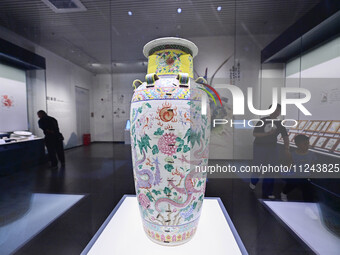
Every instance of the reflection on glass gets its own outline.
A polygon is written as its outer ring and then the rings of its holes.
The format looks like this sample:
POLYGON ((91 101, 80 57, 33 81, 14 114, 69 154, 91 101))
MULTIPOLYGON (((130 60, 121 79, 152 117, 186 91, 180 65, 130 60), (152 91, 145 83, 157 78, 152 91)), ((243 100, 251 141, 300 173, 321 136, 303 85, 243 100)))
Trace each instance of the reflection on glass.
POLYGON ((17 250, 36 235, 48 226, 52 222, 65 212, 82 198, 83 195, 42 194, 33 193, 31 192, 32 184, 27 176, 16 175, 0 178, 0 255, 10 254, 17 250))
POLYGON ((314 185, 319 202, 320 213, 321 215, 322 221, 327 228, 329 230, 333 233, 340 237, 340 188, 338 180, 315 180, 312 184, 314 185))

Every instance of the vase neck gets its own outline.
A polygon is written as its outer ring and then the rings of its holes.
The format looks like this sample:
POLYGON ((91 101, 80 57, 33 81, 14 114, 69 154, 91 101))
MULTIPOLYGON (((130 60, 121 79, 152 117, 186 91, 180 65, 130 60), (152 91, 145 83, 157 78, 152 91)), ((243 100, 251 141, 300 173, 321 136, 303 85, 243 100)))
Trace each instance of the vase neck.
POLYGON ((151 54, 148 58, 148 74, 152 73, 156 73, 158 75, 176 75, 179 73, 188 73, 189 77, 193 78, 193 59, 192 55, 183 51, 179 49, 162 49, 151 54))

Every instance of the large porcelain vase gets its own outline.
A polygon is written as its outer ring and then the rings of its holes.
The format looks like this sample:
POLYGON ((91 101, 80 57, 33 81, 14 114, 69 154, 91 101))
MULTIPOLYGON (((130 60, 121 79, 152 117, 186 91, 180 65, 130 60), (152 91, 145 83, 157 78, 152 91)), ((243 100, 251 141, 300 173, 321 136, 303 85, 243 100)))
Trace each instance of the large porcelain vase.
POLYGON ((203 85, 196 83, 193 79, 193 58, 198 52, 196 45, 187 40, 176 38, 160 38, 146 44, 143 51, 148 60, 148 72, 145 82, 135 81, 134 85, 135 89, 131 103, 131 139, 133 166, 136 192, 144 229, 148 237, 154 242, 164 245, 178 245, 189 241, 196 232, 203 202, 206 183, 206 174, 198 168, 208 164, 208 149, 210 130, 210 116, 208 99, 203 85))

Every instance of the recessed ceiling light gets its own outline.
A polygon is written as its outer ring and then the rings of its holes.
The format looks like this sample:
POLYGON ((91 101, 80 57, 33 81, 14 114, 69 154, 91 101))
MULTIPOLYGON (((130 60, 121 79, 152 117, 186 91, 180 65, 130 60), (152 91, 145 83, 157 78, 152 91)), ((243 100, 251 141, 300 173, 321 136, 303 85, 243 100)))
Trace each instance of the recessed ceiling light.
POLYGON ((99 63, 91 63, 90 65, 93 67, 100 67, 102 65, 99 63))
POLYGON ((182 11, 181 7, 180 9, 179 7, 177 10, 178 13, 181 13, 182 11))
POLYGON ((131 16, 132 14, 132 12, 130 11, 128 11, 128 15, 131 16))
POLYGON ((217 11, 221 11, 222 7, 220 6, 218 6, 217 9, 217 11))

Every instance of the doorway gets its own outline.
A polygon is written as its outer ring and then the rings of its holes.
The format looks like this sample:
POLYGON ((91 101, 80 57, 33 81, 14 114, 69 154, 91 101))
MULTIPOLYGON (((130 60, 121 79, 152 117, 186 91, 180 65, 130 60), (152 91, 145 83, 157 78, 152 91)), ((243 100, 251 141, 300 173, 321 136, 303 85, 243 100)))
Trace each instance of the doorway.
POLYGON ((83 138, 82 140, 83 134, 91 133, 90 132, 90 104, 89 91, 90 90, 75 86, 76 102, 76 110, 77 132, 77 145, 83 145, 83 138))

